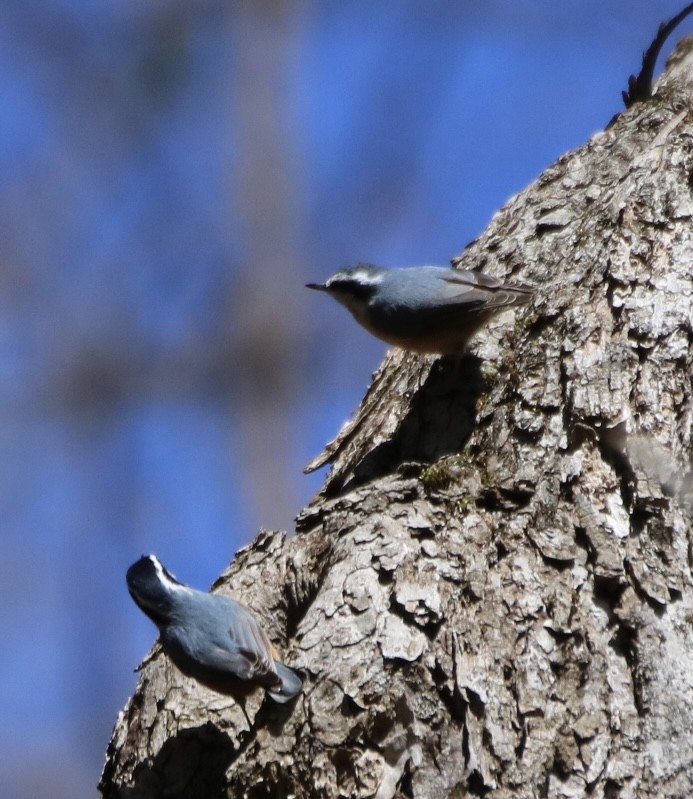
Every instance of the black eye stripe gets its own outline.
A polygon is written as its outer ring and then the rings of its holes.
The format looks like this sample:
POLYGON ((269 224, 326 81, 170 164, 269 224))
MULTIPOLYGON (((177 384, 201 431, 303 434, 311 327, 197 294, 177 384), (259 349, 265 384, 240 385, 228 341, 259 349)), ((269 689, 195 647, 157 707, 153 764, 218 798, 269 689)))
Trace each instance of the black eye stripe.
POLYGON ((372 294, 375 288, 375 284, 365 284, 348 278, 342 279, 333 279, 329 284, 329 290, 351 295, 357 297, 366 297, 372 294))

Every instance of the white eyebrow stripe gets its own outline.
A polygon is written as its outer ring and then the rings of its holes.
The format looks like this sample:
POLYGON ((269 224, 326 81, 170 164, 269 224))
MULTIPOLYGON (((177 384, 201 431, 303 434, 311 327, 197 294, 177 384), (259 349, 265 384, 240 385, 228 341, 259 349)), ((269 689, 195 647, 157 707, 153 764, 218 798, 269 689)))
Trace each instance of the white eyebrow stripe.
POLYGON ((360 270, 349 273, 337 273, 327 282, 328 288, 333 282, 348 281, 352 281, 366 285, 377 285, 383 282, 384 275, 382 274, 372 273, 365 270, 361 271, 360 270))
POLYGON ((149 557, 152 562, 159 577, 163 582, 169 582, 168 578, 161 563, 155 555, 151 554, 150 553, 149 557))
POLYGON ((149 556, 153 562, 159 578, 164 586, 171 592, 181 592, 183 593, 190 592, 191 589, 187 586, 172 581, 166 572, 162 564, 154 554, 149 556))

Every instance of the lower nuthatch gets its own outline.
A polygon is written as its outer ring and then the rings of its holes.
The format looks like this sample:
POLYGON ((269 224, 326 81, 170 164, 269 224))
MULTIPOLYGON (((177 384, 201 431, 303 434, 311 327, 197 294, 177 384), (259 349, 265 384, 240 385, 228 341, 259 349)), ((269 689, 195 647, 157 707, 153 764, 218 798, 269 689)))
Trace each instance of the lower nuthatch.
POLYGON ((504 282, 500 279, 481 273, 445 267, 429 266, 388 269, 365 262, 339 270, 323 284, 307 283, 308 288, 325 291, 346 307, 366 330, 390 344, 419 353, 456 354, 463 349, 473 334, 492 317, 504 309, 529 302, 535 290, 529 286, 504 282))
POLYGON ((274 700, 281 703, 287 702, 301 691, 302 681, 295 672, 276 659, 271 643, 252 612, 244 605, 228 597, 196 590, 181 583, 167 571, 154 555, 142 557, 128 569, 126 579, 129 592, 136 604, 158 626, 162 648, 181 672, 215 691, 232 696, 245 711, 243 700, 255 687, 264 687, 274 700))

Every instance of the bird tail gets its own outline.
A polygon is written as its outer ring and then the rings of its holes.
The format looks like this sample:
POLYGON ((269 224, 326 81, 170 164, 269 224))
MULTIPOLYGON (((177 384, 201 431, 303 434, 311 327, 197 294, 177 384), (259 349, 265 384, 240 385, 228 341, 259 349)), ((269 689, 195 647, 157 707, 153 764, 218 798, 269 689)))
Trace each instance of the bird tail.
POLYGON ((276 702, 283 703, 287 702, 298 694, 302 688, 303 682, 297 673, 279 661, 275 660, 275 667, 281 680, 281 687, 277 690, 268 691, 269 694, 276 702))

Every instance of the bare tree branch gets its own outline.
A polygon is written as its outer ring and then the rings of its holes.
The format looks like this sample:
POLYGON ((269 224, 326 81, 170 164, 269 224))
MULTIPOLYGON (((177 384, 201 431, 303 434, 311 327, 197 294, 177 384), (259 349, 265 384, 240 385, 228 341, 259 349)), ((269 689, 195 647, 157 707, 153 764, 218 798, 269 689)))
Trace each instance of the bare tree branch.
POLYGON ((652 97, 652 87, 656 63, 663 46, 668 38, 675 29, 693 10, 693 2, 669 20, 660 24, 656 35, 651 44, 643 54, 641 69, 637 76, 631 75, 628 81, 628 90, 621 93, 627 109, 635 103, 645 101, 652 97))

